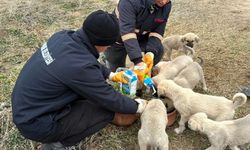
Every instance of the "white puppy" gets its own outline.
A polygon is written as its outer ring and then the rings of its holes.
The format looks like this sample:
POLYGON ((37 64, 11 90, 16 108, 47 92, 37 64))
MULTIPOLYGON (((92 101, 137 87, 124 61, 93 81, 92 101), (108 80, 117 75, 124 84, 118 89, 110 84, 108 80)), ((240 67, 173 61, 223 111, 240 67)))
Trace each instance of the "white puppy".
POLYGON ((205 150, 221 150, 225 149, 228 144, 232 150, 241 150, 236 146, 238 145, 242 145, 250 142, 250 114, 242 118, 236 120, 224 121, 214 121, 210 119, 208 119, 206 114, 204 113, 197 113, 190 117, 190 118, 188 122, 188 125, 190 129, 204 133, 208 136, 211 146, 205 150))
POLYGON ((175 107, 179 113, 180 113, 181 117, 179 124, 179 128, 176 128, 175 131, 177 133, 182 133, 185 129, 185 124, 188 120, 190 116, 198 112, 203 112, 207 114, 209 118, 219 121, 221 120, 225 120, 232 119, 234 115, 235 111, 235 109, 242 105, 246 103, 247 97, 242 93, 236 93, 233 97, 233 101, 221 96, 215 96, 202 94, 194 92, 190 89, 181 87, 171 80, 162 80, 158 86, 158 95, 160 96, 164 96, 169 98, 172 100, 175 107))
POLYGON ((168 150, 169 148, 169 143, 168 136, 165 131, 167 123, 167 111, 165 106, 161 100, 157 99, 153 99, 148 102, 148 103, 146 107, 141 116, 141 127, 138 133, 138 140, 140 148, 140 150, 146 150, 148 146, 152 148, 151 149, 155 148, 155 149, 159 148, 161 150, 168 150))
POLYGON ((195 42, 198 43, 199 39, 199 38, 196 34, 192 33, 188 33, 184 35, 175 35, 164 38, 162 42, 165 50, 166 50, 168 58, 168 60, 172 60, 172 56, 171 58, 172 53, 172 49, 178 50, 183 52, 187 55, 189 51, 192 57, 193 56, 195 52, 193 49, 194 44, 195 42))
POLYGON ((174 79, 179 72, 188 65, 193 62, 193 59, 191 57, 184 55, 183 55, 175 58, 174 60, 166 62, 160 62, 156 65, 159 69, 159 71, 158 75, 157 75, 152 78, 155 84, 157 85, 161 80, 166 79, 174 79))
POLYGON ((207 88, 206 84, 202 67, 197 62, 193 62, 190 64, 179 73, 174 79, 175 83, 176 83, 181 86, 185 88, 195 89, 193 88, 201 81, 203 85, 203 90, 206 91, 207 89, 207 88))

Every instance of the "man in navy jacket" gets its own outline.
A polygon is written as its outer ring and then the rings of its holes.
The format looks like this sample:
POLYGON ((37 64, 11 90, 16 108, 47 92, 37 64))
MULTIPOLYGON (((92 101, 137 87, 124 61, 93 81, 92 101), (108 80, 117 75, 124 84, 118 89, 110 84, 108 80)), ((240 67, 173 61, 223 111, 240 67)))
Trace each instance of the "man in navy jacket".
POLYGON ((120 33, 120 37, 105 53, 110 69, 114 71, 119 67, 124 67, 125 65, 126 56, 128 55, 130 59, 135 65, 142 66, 142 56, 141 52, 152 52, 154 55, 154 64, 157 64, 161 59, 163 55, 163 47, 161 41, 162 40, 166 25, 171 9, 171 0, 120 0, 118 5, 114 12, 119 21, 120 33))
POLYGON ((114 90, 105 80, 109 78, 114 81, 119 81, 121 73, 111 73, 110 70, 101 65, 97 60, 99 53, 105 51, 107 47, 115 42, 119 35, 119 28, 116 16, 100 10, 89 15, 84 22, 82 28, 76 31, 60 31, 51 36, 46 43, 32 55, 23 68, 16 82, 12 95, 13 120, 22 135, 26 138, 44 143, 43 148, 46 149, 65 148, 76 144, 86 137, 96 132, 105 127, 108 123, 112 122, 123 125, 131 124, 138 117, 135 117, 136 113, 141 113, 144 109, 146 105, 146 101, 139 99, 134 100, 122 95, 114 90), (125 124, 122 120, 127 121, 125 124))

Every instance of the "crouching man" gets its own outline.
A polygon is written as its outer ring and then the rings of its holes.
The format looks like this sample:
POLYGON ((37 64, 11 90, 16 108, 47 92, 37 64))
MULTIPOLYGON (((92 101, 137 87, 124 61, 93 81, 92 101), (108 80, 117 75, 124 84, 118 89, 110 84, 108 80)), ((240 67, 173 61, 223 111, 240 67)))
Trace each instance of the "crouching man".
POLYGON ((16 82, 12 95, 13 120, 19 130, 23 136, 29 139, 43 143, 43 149, 49 150, 58 149, 62 150, 75 145, 86 137, 91 135, 103 128, 109 123, 113 123, 119 125, 128 125, 133 123, 138 117, 137 113, 141 113, 144 109, 146 105, 146 101, 141 99, 134 100, 122 95, 114 90, 105 80, 108 78, 114 81, 126 82, 121 79, 122 72, 114 73, 96 61, 100 52, 104 52, 108 47, 116 41, 119 35, 119 29, 116 17, 106 12, 100 10, 92 13, 88 16, 79 30, 75 31, 60 31, 51 36, 47 42, 31 56, 23 68, 16 82))

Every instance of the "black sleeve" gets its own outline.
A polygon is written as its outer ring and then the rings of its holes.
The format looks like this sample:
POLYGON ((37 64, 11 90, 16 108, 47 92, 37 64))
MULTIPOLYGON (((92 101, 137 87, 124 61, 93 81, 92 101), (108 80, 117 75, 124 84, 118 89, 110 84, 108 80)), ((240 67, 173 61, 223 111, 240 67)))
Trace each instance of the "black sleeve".
POLYGON ((107 84, 100 69, 98 65, 91 65, 89 64, 83 68, 77 69, 79 70, 75 73, 74 73, 71 79, 69 85, 71 89, 83 97, 87 99, 91 100, 98 105, 99 105, 109 110, 114 112, 125 113, 136 113, 137 109, 137 104, 134 100, 122 95, 122 94, 114 90, 113 87, 107 84))
MULTIPOLYGON (((163 46, 161 41, 162 40, 154 36, 150 36, 148 41, 147 44, 146 48, 146 52, 152 52, 156 55, 157 55, 157 51, 163 48, 163 46)), ((163 23, 156 28, 156 30, 150 32, 152 33, 155 32, 153 33, 157 33, 163 37, 166 25, 166 21, 165 23, 163 23)))
POLYGON ((131 61, 135 60, 139 58, 141 59, 142 57, 141 53, 141 49, 138 42, 135 32, 136 18, 136 10, 138 9, 134 3, 134 6, 130 0, 121 0, 119 3, 118 7, 119 17, 118 15, 119 21, 120 31, 123 42, 129 57, 131 61), (124 37, 129 37, 127 38, 122 38, 124 37), (124 40, 125 39, 127 40, 124 40))

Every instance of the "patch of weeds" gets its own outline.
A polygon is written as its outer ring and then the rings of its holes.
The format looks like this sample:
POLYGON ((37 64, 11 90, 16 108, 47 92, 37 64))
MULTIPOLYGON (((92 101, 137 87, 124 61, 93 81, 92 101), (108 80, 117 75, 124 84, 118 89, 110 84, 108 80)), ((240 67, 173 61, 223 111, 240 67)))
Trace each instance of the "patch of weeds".
POLYGON ((30 35, 25 35, 24 37, 20 39, 21 43, 25 44, 24 45, 24 46, 31 47, 32 47, 38 43, 38 41, 37 36, 33 34, 28 34, 30 35))
MULTIPOLYGON (((28 145, 28 141, 23 138, 15 127, 12 121, 12 117, 11 108, 7 108, 0 111, 0 149, 3 150, 9 150, 16 149, 21 150, 30 149, 30 145, 28 145)), ((0 90, 1 88, 0 95, 0 102, 5 102, 9 104, 10 106, 10 96, 17 77, 19 73, 19 72, 23 66, 23 64, 18 64, 20 65, 12 66, 12 69, 8 72, 0 72, 0 90)))
POLYGON ((11 43, 4 38, 5 37, 0 37, 0 46, 3 47, 4 47, 10 44, 11 43))
POLYGON ((13 29, 8 29, 7 31, 11 37, 12 36, 14 38, 18 38, 18 40, 22 45, 27 47, 31 47, 37 44, 38 42, 37 36, 33 34, 32 33, 28 34, 23 33, 21 29, 15 29, 11 28, 13 29))
POLYGON ((78 3, 70 2, 66 2, 68 3, 64 3, 62 6, 62 9, 69 11, 72 11, 77 9, 77 7, 79 7, 78 3))
POLYGON ((12 67, 12 70, 10 72, 6 73, 0 73, 0 90, 1 88, 0 96, 0 100, 6 102, 10 102, 10 96, 16 80, 18 75, 19 75, 19 73, 21 69, 22 68, 24 63, 17 65, 14 67, 12 67))
POLYGON ((11 89, 10 91, 11 87, 10 79, 9 81, 7 75, 3 74, 0 74, 0 80, 1 86, 0 84, 1 89, 1 92, 0 97, 1 101, 8 101, 6 100, 10 97, 11 89))
POLYGON ((5 39, 4 37, 0 37, 0 55, 3 55, 7 50, 8 45, 10 45, 10 42, 5 39))
POLYGON ((15 127, 13 127, 10 132, 9 135, 5 141, 4 145, 5 149, 9 150, 14 149, 23 150, 27 149, 31 149, 30 145, 28 143, 29 141, 24 138, 15 127))
POLYGON ((52 25, 56 20, 56 18, 61 14, 57 13, 53 13, 53 16, 52 14, 51 16, 52 11, 51 13, 50 10, 49 10, 45 9, 47 10, 42 10, 40 13, 44 15, 37 17, 39 23, 40 23, 46 26, 52 25))
POLYGON ((7 54, 3 59, 2 58, 3 62, 7 63, 7 62, 11 64, 9 65, 13 65, 21 63, 22 59, 21 56, 22 58, 21 54, 17 54, 19 53, 10 55, 7 54))
POLYGON ((97 149, 103 149, 118 150, 129 149, 133 149, 133 147, 137 140, 137 133, 139 129, 139 121, 136 122, 136 123, 131 126, 127 127, 118 127, 113 125, 109 125, 98 133, 98 136, 95 136, 93 140, 86 143, 85 142, 85 147, 89 145, 96 145, 98 146, 94 148, 97 149))
POLYGON ((18 21, 22 21, 24 16, 24 14, 18 13, 14 15, 13 14, 13 18, 12 16, 13 20, 18 21))
POLYGON ((16 37, 20 37, 24 36, 24 35, 21 30, 22 29, 8 29, 7 32, 11 35, 16 37))
POLYGON ((40 23, 44 25, 47 25, 48 26, 53 24, 55 20, 55 17, 45 15, 44 17, 40 18, 39 19, 40 23))

